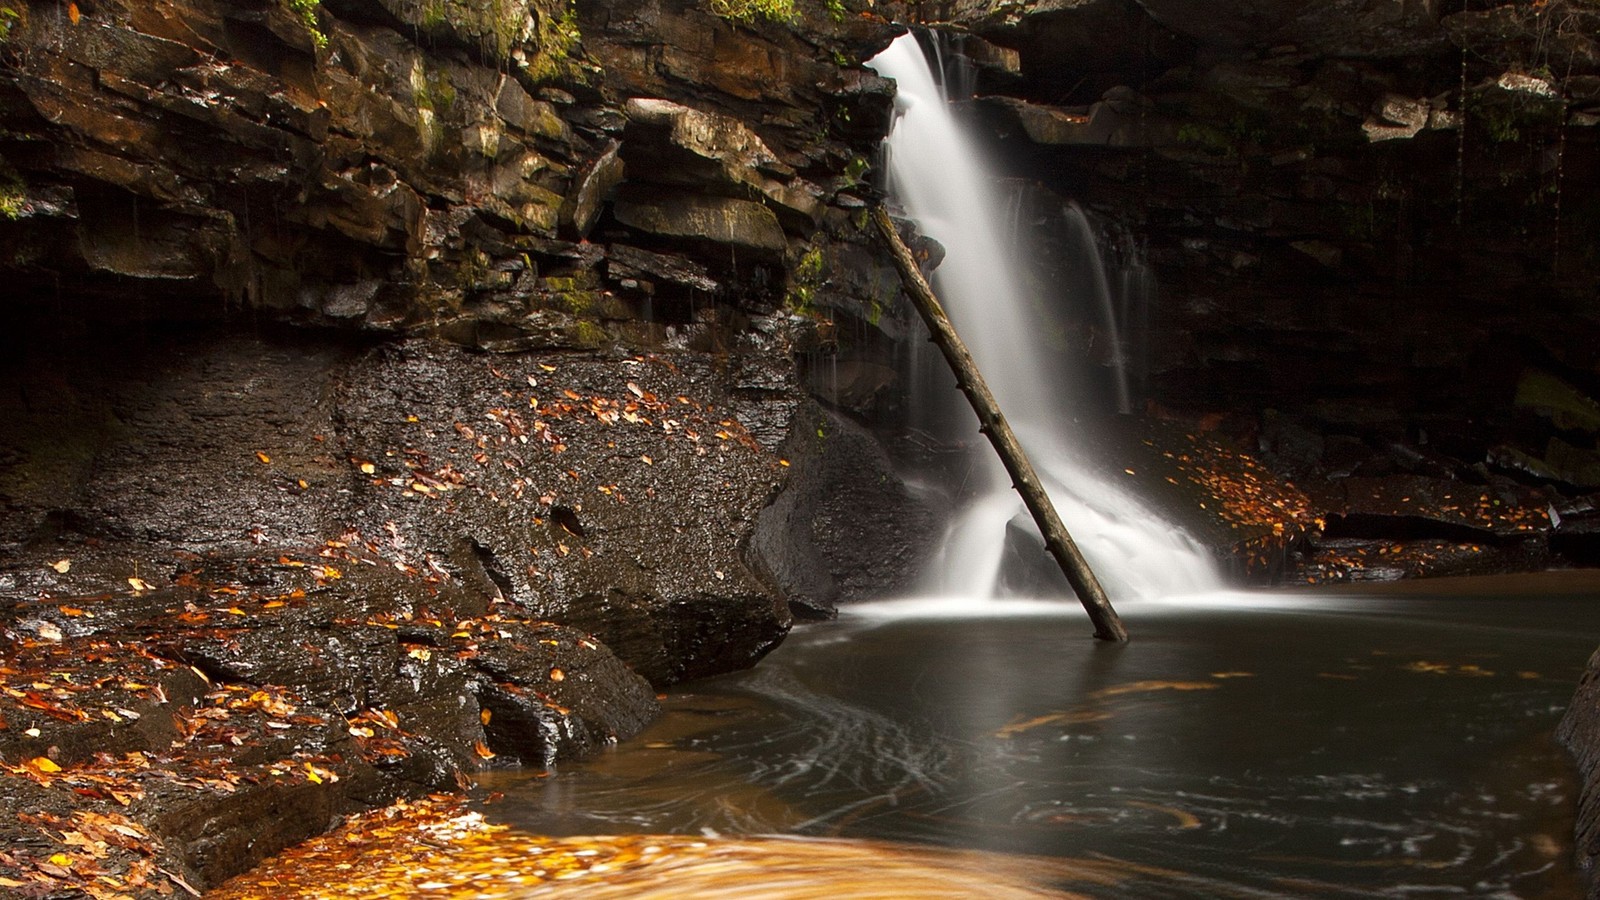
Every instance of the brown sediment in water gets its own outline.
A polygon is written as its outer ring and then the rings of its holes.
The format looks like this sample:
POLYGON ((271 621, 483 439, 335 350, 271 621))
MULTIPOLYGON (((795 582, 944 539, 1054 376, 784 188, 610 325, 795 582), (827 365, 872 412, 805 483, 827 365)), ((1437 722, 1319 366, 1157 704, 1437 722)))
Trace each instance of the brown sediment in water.
POLYGON ((985 897, 994 900, 1080 897, 1074 888, 1111 888, 1128 873, 1124 864, 1110 860, 1045 858, 915 847, 885 842, 795 838, 733 838, 654 835, 543 837, 489 823, 459 798, 437 796, 349 818, 339 829, 297 847, 207 894, 213 900, 282 900, 286 898, 521 898, 581 896, 588 900, 674 898, 764 898, 798 900, 985 897))

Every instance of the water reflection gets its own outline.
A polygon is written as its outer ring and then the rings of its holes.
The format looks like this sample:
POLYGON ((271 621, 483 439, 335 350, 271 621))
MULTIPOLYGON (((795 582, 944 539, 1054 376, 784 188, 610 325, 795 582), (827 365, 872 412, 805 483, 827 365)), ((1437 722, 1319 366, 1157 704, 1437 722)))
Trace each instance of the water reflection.
POLYGON ((1118 887, 1073 886, 1089 896, 1277 896, 1314 890, 1333 896, 1400 896, 1419 892, 1487 896, 1563 896, 1580 894, 1568 841, 1575 792, 1564 756, 1549 738, 1600 630, 1591 582, 1562 597, 1519 598, 1539 586, 1501 584, 1487 597, 1308 596, 1135 604, 1122 610, 1135 639, 1126 646, 1093 641, 1076 607, 1058 616, 1022 601, 1004 607, 1010 617, 934 617, 907 606, 870 608, 797 633, 758 669, 675 692, 665 719, 643 737, 596 761, 484 787, 507 793, 489 815, 537 833, 788 834, 873 839, 1094 861, 1118 872, 1118 887))

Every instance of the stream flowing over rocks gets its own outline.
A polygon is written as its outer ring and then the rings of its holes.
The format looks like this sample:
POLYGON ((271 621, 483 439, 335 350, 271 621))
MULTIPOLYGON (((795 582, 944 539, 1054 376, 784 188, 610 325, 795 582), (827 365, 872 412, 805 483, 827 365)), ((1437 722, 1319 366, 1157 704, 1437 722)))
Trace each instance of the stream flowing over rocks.
MULTIPOLYGON (((862 65, 914 22, 938 27, 952 91, 1009 185, 1020 273, 1061 361, 1095 399, 1071 427, 1094 431, 1107 471, 1131 475, 1242 583, 1321 582, 1535 568, 1600 560, 1599 233, 1600 12, 1586 0, 1295 4, 1273 0, 1053 0, 927 3, 797 0, 792 19, 721 17, 699 0, 15 1, 0 13, 0 546, 0 888, 147 897, 214 884, 355 810, 465 784, 484 767, 545 764, 592 753, 643 728, 665 685, 754 665, 800 619, 832 616, 836 603, 912 591, 960 494, 971 460, 926 420, 924 335, 866 218, 884 196, 880 144, 894 114, 895 86, 862 65), (1112 368, 1125 362, 1136 416, 1110 416, 1112 368), (1084 228, 1102 257, 1108 296, 1084 289, 1084 228), (67 834, 101 850, 54 861, 67 834)), ((1593 783, 1598 703, 1581 698, 1566 733, 1593 783)), ((1012 583, 1052 589, 1022 533, 1012 583)), ((1600 790, 1590 787, 1583 828, 1592 835, 1600 790)), ((910 234, 930 269, 944 250, 910 234)))

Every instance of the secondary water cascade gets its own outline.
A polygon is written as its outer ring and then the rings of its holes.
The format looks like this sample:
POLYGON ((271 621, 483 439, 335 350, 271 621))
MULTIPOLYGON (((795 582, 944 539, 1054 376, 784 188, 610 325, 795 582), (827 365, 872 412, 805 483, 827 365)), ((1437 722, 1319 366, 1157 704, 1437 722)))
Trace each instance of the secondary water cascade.
MULTIPOLYGON (((1114 602, 1204 592, 1219 587, 1214 568, 1196 542, 1119 486, 1109 483, 1080 462, 1085 451, 1073 438, 1083 400, 1063 379, 1053 351, 1046 346, 1030 300, 1015 278, 1020 264, 1001 242, 1003 217, 987 169, 950 112, 948 98, 915 36, 907 33, 867 64, 898 84, 897 115, 887 142, 890 191, 924 232, 945 247, 945 256, 933 275, 936 290, 1050 492, 1061 517, 1114 602)), ((955 596, 992 597, 1000 594, 1008 531, 1017 527, 1033 528, 997 460, 986 455, 978 464, 976 497, 958 514, 944 543, 931 590, 955 596)), ((1077 211, 1080 235, 1073 241, 1087 253, 1095 253, 1088 227, 1077 211)), ((1100 304, 1114 323, 1102 272, 1100 304)), ((1127 403, 1125 382, 1118 405, 1127 403)))

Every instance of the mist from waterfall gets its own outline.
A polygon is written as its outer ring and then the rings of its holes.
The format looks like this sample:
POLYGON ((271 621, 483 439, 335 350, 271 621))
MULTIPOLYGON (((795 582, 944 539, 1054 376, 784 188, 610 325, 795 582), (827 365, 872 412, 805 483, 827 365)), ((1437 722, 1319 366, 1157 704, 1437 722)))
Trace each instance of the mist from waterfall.
MULTIPOLYGON (((925 233, 943 245, 945 256, 932 275, 935 289, 1052 496, 1061 517, 1113 601, 1209 591, 1220 585, 1214 568, 1199 545, 1136 498, 1098 476, 1082 461, 1084 449, 1073 440, 1076 413, 1086 404, 1065 381, 1058 350, 1050 350, 1017 275, 1022 267, 1002 241, 1004 219, 987 169, 950 112, 948 99, 915 36, 907 33, 867 64, 898 84, 895 119, 887 144, 890 192, 925 233)), ((969 597, 992 597, 1002 593, 1002 566, 1010 528, 1025 528, 1037 538, 1037 531, 995 456, 985 451, 975 463, 981 481, 974 500, 958 513, 945 542, 931 592, 969 597)), ((1109 299, 1090 299, 1108 310, 1109 299)), ((969 415, 964 421, 973 429, 977 421, 969 415)))

